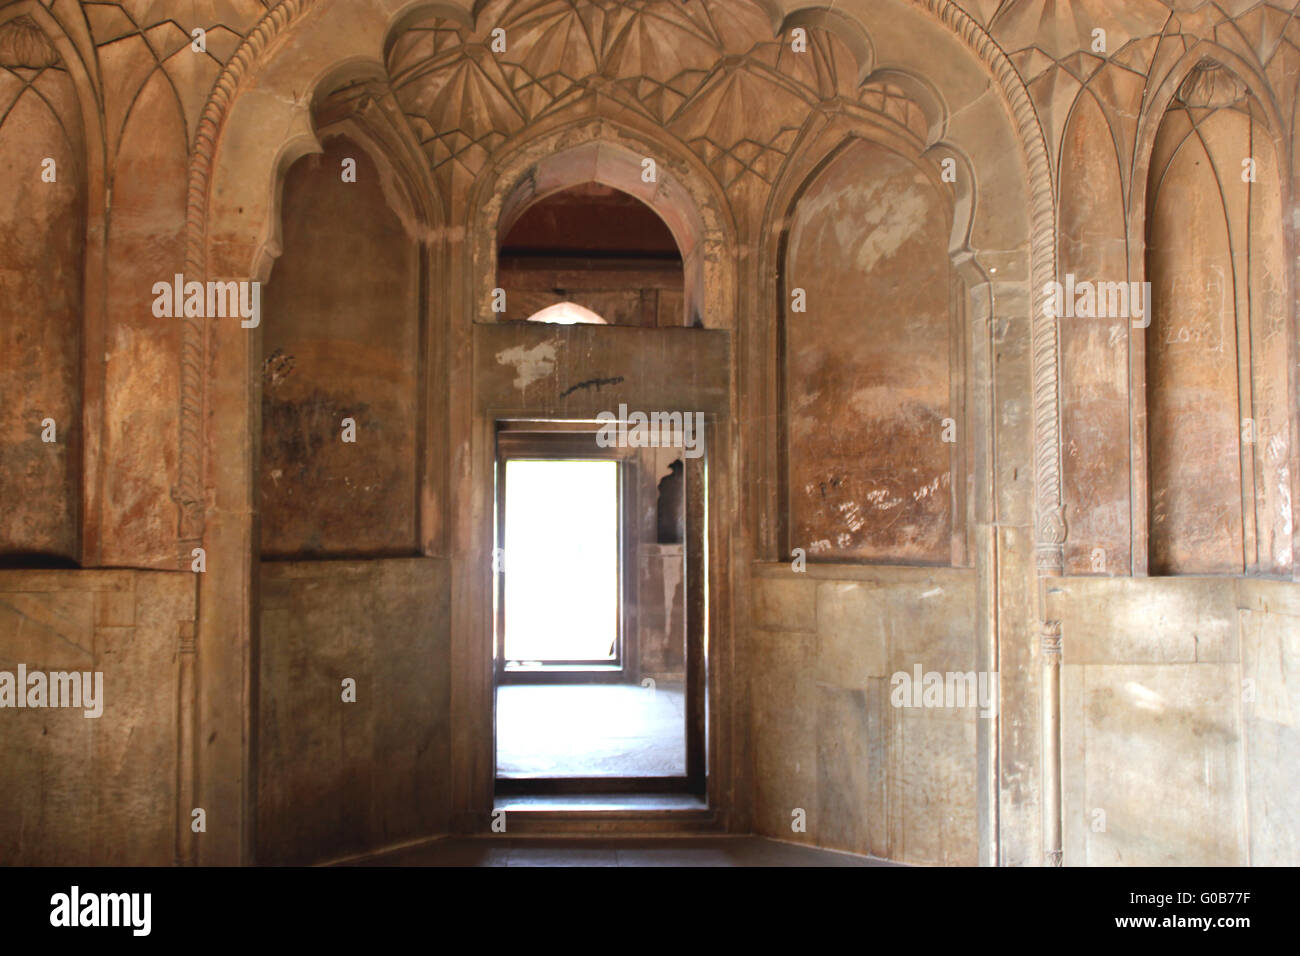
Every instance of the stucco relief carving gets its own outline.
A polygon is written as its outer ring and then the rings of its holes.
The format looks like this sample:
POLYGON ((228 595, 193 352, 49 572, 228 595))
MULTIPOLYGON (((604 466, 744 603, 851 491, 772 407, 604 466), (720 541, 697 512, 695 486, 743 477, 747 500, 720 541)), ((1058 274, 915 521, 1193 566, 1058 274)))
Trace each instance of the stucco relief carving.
POLYGON ((790 37, 775 36, 765 14, 749 0, 725 0, 701 6, 657 2, 617 3, 601 0, 573 3, 562 0, 524 8, 498 0, 483 9, 473 30, 456 21, 435 17, 416 25, 396 41, 388 60, 393 86, 442 184, 472 180, 506 139, 593 91, 611 98, 687 143, 728 191, 748 176, 770 185, 799 133, 811 106, 841 96, 908 128, 924 141, 930 124, 924 110, 897 85, 881 78, 859 84, 862 65, 843 41, 823 30, 807 28, 807 54, 793 52, 790 37))
POLYGON ((38 25, 29 16, 20 16, 0 25, 0 66, 40 69, 55 66, 59 61, 58 54, 38 25))
MULTIPOLYGON (((860 82, 863 52, 824 29, 809 30, 809 56, 797 60, 773 31, 768 13, 740 0, 699 8, 649 3, 555 3, 517 9, 501 1, 480 10, 477 31, 454 19, 434 20, 393 45, 394 84, 419 82, 425 91, 411 118, 428 133, 424 148, 441 176, 480 163, 501 137, 595 88, 681 134, 728 191, 749 180, 770 184, 796 129, 777 104, 796 112, 814 101, 845 96, 924 135, 925 111, 898 87, 875 81, 860 82), (434 123, 452 103, 480 103, 491 123, 480 128, 448 128, 434 123), (735 121, 760 96, 771 128, 749 136, 735 121), (489 63, 491 28, 507 30, 507 51, 489 63)), ((1137 5, 1100 1, 1064 8, 1019 0, 953 3, 925 0, 920 4, 955 30, 992 68, 1025 130, 1025 104, 1043 126, 1047 162, 1053 165, 1065 117, 1085 88, 1098 98, 1122 146, 1131 142, 1132 86, 1125 75, 1157 77, 1171 45, 1186 50, 1203 38, 1224 44, 1266 77, 1276 96, 1294 92, 1300 52, 1300 29, 1283 3, 1263 3, 1240 11, 1150 0, 1137 5), (1105 33, 1105 48, 1096 50, 1098 28, 1105 33)), ((113 66, 96 60, 145 36, 158 68, 168 71, 181 108, 197 124, 192 137, 192 162, 201 169, 210 144, 209 108, 231 94, 231 79, 243 74, 249 54, 311 3, 246 1, 173 14, 162 5, 92 4, 80 24, 55 9, 46 15, 66 31, 66 41, 87 64, 97 89, 113 66), (206 31, 206 57, 222 69, 202 111, 181 72, 192 30, 206 31)), ((1058 346, 1046 323, 1035 323, 1035 409, 1039 479, 1038 532, 1043 567, 1051 568, 1069 516, 1061 507, 1057 392, 1058 346)), ((184 333, 180 469, 176 495, 185 516, 181 538, 192 539, 202 520, 196 517, 195 454, 194 329, 184 333)), ((41 24, 27 15, 9 21, 0 40, 0 61, 47 65, 55 54, 41 24)), ((1179 90, 1188 103, 1211 105, 1241 95, 1240 82, 1227 72, 1199 70, 1179 90)), ((102 111, 121 115, 148 77, 140 74, 133 82, 104 87, 102 111)), ((1051 175, 1034 171, 1032 181, 1047 184, 1049 208, 1051 175)), ((1042 198, 1035 198, 1035 223, 1044 222, 1042 198)))

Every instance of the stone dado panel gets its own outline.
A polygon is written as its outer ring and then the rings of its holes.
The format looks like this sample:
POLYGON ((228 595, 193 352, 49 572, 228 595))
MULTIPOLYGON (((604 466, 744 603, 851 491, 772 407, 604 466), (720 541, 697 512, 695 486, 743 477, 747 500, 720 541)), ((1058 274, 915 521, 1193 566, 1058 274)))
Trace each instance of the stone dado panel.
POLYGON ((103 711, 98 718, 85 717, 81 708, 0 709, 0 864, 168 866, 174 863, 191 825, 188 809, 182 818, 178 810, 180 709, 194 704, 179 695, 184 640, 193 634, 197 576, 187 572, 99 571, 0 571, 0 671, 62 671, 103 672, 103 711))
POLYGON ((1065 865, 1296 865, 1300 860, 1300 832, 1292 809, 1300 778, 1300 691, 1294 678, 1300 658, 1300 588, 1289 582, 1240 579, 1070 579, 1053 582, 1047 597, 1052 616, 1061 621, 1063 650, 1061 690, 1065 865))
POLYGON ((820 565, 799 574, 788 564, 757 565, 750 582, 753 592, 752 630, 745 649, 749 667, 755 761, 755 829, 765 835, 911 863, 973 865, 977 862, 976 787, 976 708, 902 708, 891 705, 891 676, 898 672, 975 672, 975 573, 969 570, 820 565), (792 829, 795 810, 805 810, 806 832, 792 829))
POLYGON ((389 559, 360 561, 264 562, 262 566, 258 861, 270 864, 308 864, 446 832, 448 814, 449 664, 449 562, 433 559, 389 559), (343 679, 355 679, 356 702, 343 702, 343 679))

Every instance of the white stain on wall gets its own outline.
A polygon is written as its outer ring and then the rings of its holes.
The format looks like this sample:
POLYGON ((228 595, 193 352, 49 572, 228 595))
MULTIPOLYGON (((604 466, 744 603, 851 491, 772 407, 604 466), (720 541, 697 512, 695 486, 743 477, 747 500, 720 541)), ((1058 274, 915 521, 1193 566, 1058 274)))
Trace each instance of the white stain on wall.
POLYGON ((899 190, 897 181, 889 180, 850 184, 838 190, 827 190, 820 195, 804 199, 791 238, 791 249, 797 253, 804 242, 812 241, 817 249, 839 249, 845 258, 851 258, 859 272, 866 273, 898 252, 907 241, 921 229, 929 210, 926 196, 917 189, 899 190))
POLYGON ((530 349, 522 346, 516 346, 499 352, 496 357, 498 364, 515 366, 516 376, 513 383, 515 388, 523 390, 533 383, 551 375, 555 372, 556 358, 555 342, 544 342, 530 349))

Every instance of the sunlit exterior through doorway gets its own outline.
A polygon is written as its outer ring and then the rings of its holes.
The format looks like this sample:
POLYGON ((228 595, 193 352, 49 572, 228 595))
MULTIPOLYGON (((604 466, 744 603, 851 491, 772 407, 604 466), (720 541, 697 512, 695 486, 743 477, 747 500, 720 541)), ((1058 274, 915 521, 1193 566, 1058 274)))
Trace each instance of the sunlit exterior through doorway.
POLYGON ((506 464, 504 550, 504 649, 507 666, 559 662, 611 662, 617 659, 619 595, 618 465, 615 461, 509 460, 506 464))

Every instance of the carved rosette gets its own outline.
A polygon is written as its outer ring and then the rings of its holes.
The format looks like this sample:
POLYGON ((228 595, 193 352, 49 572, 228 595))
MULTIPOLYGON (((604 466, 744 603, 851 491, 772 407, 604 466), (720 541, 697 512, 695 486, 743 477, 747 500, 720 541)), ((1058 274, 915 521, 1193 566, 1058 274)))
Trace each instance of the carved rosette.
POLYGON ((1059 576, 1063 571, 1064 544, 1066 537, 1066 527, 1063 508, 1049 501, 1045 502, 1040 500, 1036 526, 1035 543, 1035 551, 1036 565, 1040 574, 1046 576, 1059 576))

